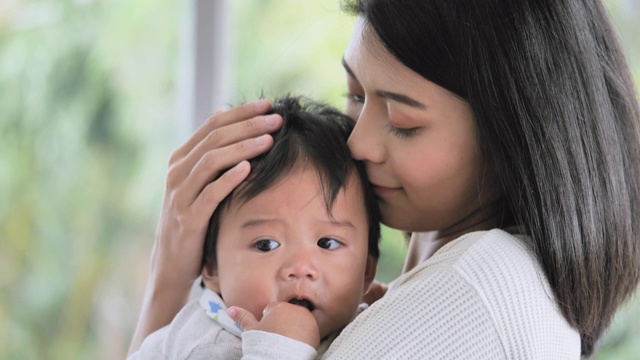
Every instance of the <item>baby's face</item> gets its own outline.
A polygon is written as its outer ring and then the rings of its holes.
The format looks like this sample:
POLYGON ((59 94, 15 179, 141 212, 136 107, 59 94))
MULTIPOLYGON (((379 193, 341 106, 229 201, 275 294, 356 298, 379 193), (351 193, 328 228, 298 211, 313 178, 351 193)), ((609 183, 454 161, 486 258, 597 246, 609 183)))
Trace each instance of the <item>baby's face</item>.
POLYGON ((219 293, 228 306, 239 306, 251 312, 257 319, 261 319, 264 307, 271 302, 290 302, 307 307, 316 318, 322 338, 352 321, 364 291, 374 277, 376 262, 368 256, 368 226, 361 186, 355 177, 351 178, 346 189, 340 190, 329 216, 323 197, 317 173, 308 166, 294 170, 280 183, 239 206, 232 204, 221 216, 217 244, 217 268, 205 270, 209 275, 204 280, 207 287, 219 293))

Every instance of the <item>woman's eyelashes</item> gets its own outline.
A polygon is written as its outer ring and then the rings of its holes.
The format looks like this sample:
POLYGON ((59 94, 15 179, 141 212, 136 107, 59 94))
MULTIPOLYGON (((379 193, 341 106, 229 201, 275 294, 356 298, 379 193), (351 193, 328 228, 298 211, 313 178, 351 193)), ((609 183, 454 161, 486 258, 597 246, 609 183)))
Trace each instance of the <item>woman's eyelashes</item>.
POLYGON ((364 104, 365 101, 365 97, 360 95, 357 95, 352 93, 349 93, 345 94, 345 96, 350 103, 356 105, 360 105, 364 104))
POLYGON ((388 130, 391 134, 396 136, 400 138, 406 138, 415 135, 420 129, 419 127, 407 128, 398 128, 393 126, 393 125, 389 123, 386 125, 388 130))
MULTIPOLYGON (((395 127, 389 123, 386 125, 388 130, 391 134, 400 138, 406 138, 415 135, 420 129, 419 127, 407 128, 401 128, 395 127)), ((350 115, 355 115, 350 112, 349 106, 360 106, 364 105, 365 101, 365 97, 363 96, 352 93, 346 93, 345 96, 349 103, 347 109, 347 113, 350 115)))

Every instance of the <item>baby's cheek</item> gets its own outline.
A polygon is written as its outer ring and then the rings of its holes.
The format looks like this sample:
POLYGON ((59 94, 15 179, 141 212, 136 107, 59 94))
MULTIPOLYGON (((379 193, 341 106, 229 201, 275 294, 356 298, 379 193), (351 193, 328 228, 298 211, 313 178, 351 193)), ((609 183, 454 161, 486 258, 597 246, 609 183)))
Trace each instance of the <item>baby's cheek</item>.
POLYGON ((253 314, 258 321, 262 318, 264 309, 269 303, 269 297, 265 295, 259 286, 252 287, 254 288, 243 287, 235 289, 232 294, 228 294, 225 298, 223 293, 223 298, 227 307, 236 306, 246 310, 253 314))
POLYGON ((254 309, 250 310, 256 319, 259 321, 262 319, 263 315, 263 311, 266 306, 267 305, 263 306, 259 309, 254 309))
POLYGON ((269 300, 260 298, 256 296, 251 297, 251 292, 247 292, 248 296, 244 298, 242 302, 245 306, 244 308, 248 311, 252 313, 259 322, 263 316, 263 312, 265 308, 269 303, 269 300))

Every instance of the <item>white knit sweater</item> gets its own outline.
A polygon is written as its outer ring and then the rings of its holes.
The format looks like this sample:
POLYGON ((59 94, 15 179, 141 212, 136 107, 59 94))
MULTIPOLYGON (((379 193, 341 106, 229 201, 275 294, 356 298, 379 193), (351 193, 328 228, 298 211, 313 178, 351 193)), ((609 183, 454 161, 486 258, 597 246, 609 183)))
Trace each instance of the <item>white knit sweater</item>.
MULTIPOLYGON (((323 359, 569 359, 580 359, 580 338, 578 332, 570 327, 559 311, 547 281, 535 258, 523 243, 523 239, 500 230, 470 233, 449 243, 430 258, 399 278, 385 296, 356 318, 333 343, 323 359)), ((251 335, 249 330, 243 336, 245 358, 274 359, 288 347, 293 350, 290 340, 274 334, 260 335, 263 344, 268 343, 268 347, 251 345, 251 335), (261 348, 260 355, 248 353, 249 348, 261 348)))

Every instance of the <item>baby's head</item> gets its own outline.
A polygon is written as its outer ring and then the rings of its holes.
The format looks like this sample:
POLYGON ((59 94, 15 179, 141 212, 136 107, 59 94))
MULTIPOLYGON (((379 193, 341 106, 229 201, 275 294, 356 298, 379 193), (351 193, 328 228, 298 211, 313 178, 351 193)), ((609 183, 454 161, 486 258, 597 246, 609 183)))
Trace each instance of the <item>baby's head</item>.
POLYGON ((273 149, 251 161, 251 172, 248 178, 218 206, 211 218, 205 242, 203 262, 203 281, 206 286, 220 295, 228 306, 239 306, 248 310, 259 320, 265 306, 271 302, 284 301, 307 307, 313 314, 320 328, 320 336, 324 337, 346 325, 355 315, 363 294, 374 279, 378 255, 379 217, 375 196, 369 187, 364 166, 351 158, 346 141, 353 127, 352 119, 331 108, 305 99, 286 97, 274 102, 271 112, 282 115, 284 122, 282 129, 275 133, 273 149))

